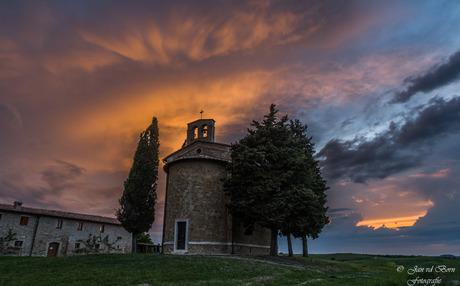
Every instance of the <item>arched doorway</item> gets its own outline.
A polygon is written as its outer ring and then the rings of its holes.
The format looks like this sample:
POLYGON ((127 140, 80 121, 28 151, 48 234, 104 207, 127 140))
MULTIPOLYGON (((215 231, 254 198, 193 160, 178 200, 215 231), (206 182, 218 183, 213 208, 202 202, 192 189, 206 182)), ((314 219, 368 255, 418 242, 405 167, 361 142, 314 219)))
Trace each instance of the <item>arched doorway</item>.
POLYGON ((53 257, 57 256, 59 248, 59 243, 55 242, 53 242, 49 244, 48 250, 47 257, 53 257))

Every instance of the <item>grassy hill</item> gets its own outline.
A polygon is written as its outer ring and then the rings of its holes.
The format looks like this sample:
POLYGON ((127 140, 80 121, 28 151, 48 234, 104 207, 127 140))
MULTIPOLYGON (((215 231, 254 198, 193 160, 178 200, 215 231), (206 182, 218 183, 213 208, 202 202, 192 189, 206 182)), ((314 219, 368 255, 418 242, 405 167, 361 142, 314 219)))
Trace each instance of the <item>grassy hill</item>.
POLYGON ((412 257, 376 256, 352 254, 313 255, 307 259, 301 257, 272 259, 265 257, 199 256, 147 255, 92 255, 50 258, 28 257, 0 257, 0 285, 408 285, 407 281, 417 282, 411 285, 425 285, 420 282, 429 282, 415 279, 441 279, 441 283, 428 285, 460 285, 460 260, 435 257, 412 257), (419 272, 412 273, 414 269, 419 272))

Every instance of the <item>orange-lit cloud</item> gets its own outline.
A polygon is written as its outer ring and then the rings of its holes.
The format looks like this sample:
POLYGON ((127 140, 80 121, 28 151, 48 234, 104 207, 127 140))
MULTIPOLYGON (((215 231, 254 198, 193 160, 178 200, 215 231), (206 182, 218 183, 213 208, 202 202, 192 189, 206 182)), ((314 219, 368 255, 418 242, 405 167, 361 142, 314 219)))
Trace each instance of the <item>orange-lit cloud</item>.
POLYGON ((385 218, 381 219, 363 220, 356 224, 356 226, 365 226, 372 227, 376 229, 382 227, 397 229, 401 228, 402 227, 408 227, 413 226, 418 219, 426 215, 426 212, 424 213, 412 216, 406 217, 385 218))
MULTIPOLYGON (((201 61, 210 57, 223 56, 236 52, 253 50, 263 44, 265 48, 296 41, 315 31, 317 23, 311 23, 311 27, 306 30, 298 29, 309 11, 302 13, 283 10, 274 10, 270 4, 253 2, 242 7, 225 5, 221 7, 216 7, 218 11, 227 12, 225 15, 218 13, 201 15, 201 11, 190 5, 177 6, 164 12, 168 18, 168 23, 159 22, 159 17, 141 15, 133 21, 128 18, 119 19, 118 30, 107 30, 105 26, 81 28, 77 30, 79 35, 87 42, 132 60, 162 65, 181 65, 177 60, 178 55, 194 61, 201 61), (196 14, 190 13, 190 9, 195 10, 196 14)), ((127 16, 136 17, 127 13, 127 16)))

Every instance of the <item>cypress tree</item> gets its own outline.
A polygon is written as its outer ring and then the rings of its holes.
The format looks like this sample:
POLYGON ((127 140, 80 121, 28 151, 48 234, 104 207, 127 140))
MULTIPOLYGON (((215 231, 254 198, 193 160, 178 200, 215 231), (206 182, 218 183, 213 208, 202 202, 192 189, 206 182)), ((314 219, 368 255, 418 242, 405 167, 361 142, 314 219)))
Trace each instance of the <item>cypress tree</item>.
POLYGON ((159 156, 159 131, 157 118, 153 117, 151 125, 145 131, 140 134, 140 137, 134 157, 132 166, 128 176, 124 183, 124 191, 122 196, 119 200, 120 206, 116 213, 118 219, 126 230, 132 234, 132 251, 134 254, 137 250, 137 238, 138 234, 148 231, 151 227, 155 218, 156 191, 158 174, 159 156))

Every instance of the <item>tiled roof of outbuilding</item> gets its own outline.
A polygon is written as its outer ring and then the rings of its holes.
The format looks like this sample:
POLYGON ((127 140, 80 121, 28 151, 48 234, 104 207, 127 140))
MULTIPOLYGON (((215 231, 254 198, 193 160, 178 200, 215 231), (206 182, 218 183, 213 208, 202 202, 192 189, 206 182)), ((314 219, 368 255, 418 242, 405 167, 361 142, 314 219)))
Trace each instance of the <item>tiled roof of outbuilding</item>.
POLYGON ((36 208, 23 207, 17 208, 13 205, 0 204, 0 211, 12 212, 17 213, 43 216, 64 218, 69 219, 86 221, 93 222, 120 225, 121 223, 116 219, 107 217, 92 215, 76 213, 68 212, 53 210, 40 209, 36 208))

